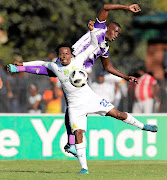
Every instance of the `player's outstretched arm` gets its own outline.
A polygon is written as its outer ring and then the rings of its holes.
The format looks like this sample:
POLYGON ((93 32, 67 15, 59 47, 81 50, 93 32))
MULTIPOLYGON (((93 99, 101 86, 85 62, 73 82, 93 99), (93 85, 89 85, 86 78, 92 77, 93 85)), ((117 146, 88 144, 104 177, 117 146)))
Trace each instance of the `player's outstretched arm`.
POLYGON ((98 48, 98 42, 97 38, 95 34, 94 25, 95 22, 91 20, 90 20, 88 24, 88 27, 90 31, 90 35, 91 39, 90 43, 91 43, 86 50, 76 56, 76 57, 78 60, 83 62, 84 64, 84 62, 93 51, 97 48, 98 48))
POLYGON ((105 21, 108 17, 108 11, 111 10, 122 9, 129 10, 135 13, 137 13, 141 11, 141 9, 138 4, 133 4, 128 6, 119 4, 104 4, 104 5, 100 11, 98 15, 98 19, 101 21, 105 21))
POLYGON ((76 56, 76 58, 81 59, 79 60, 84 62, 93 51, 97 48, 98 48, 98 42, 97 38, 95 34, 94 25, 95 22, 90 20, 88 24, 88 28, 90 29, 90 35, 91 39, 90 43, 91 43, 87 49, 83 52, 76 56))
POLYGON ((101 57, 101 59, 103 66, 106 71, 119 77, 123 78, 128 81, 131 82, 133 82, 138 83, 138 82, 137 78, 132 76, 128 76, 117 70, 112 64, 109 60, 109 58, 107 58, 101 57))
POLYGON ((39 60, 34 60, 36 61, 22 62, 14 61, 14 63, 13 64, 17 66, 41 66, 47 61, 39 60))
POLYGON ((10 64, 7 66, 7 71, 12 73, 21 72, 25 72, 33 74, 41 75, 45 75, 51 77, 55 77, 55 74, 54 74, 47 69, 46 67, 42 66, 17 66, 10 64))

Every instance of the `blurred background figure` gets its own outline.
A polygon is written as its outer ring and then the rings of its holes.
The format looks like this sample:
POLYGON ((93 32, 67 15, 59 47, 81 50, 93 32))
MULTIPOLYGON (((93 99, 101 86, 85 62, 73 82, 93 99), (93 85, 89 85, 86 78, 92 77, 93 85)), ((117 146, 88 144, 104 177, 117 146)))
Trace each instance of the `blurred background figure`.
POLYGON ((98 73, 97 76, 97 82, 93 82, 91 85, 92 90, 100 96, 107 100, 108 101, 112 103, 114 103, 115 88, 112 87, 114 86, 106 81, 105 80, 106 72, 102 71, 98 73))
POLYGON ((3 61, 4 60, 0 59, 0 75, 2 83, 0 84, 4 84, 3 85, 0 91, 0 112, 4 113, 11 112, 11 108, 9 104, 9 99, 13 98, 13 94, 11 88, 9 80, 8 80, 6 71, 4 69, 3 61))
POLYGON ((113 102, 112 105, 113 103, 116 108, 120 107, 119 106, 122 95, 121 88, 121 84, 122 78, 119 77, 109 73, 108 73, 104 76, 104 80, 107 84, 108 83, 112 86, 113 92, 112 91, 113 95, 114 100, 113 98, 113 102))
POLYGON ((43 98, 42 99, 45 104, 45 113, 61 113, 61 100, 63 92, 58 87, 57 79, 55 80, 52 79, 54 78, 50 78, 50 83, 51 89, 45 90, 43 94, 43 98))
POLYGON ((150 74, 145 72, 145 67, 141 66, 143 67, 138 68, 137 73, 138 73, 140 77, 138 79, 138 84, 135 85, 134 92, 134 102, 132 110, 133 113, 153 113, 154 111, 154 105, 156 101, 157 107, 156 106, 158 112, 159 111, 160 103, 159 95, 160 89, 159 85, 156 79, 150 74))
POLYGON ((10 84, 13 95, 13 97, 11 98, 9 98, 9 103, 11 108, 11 112, 13 113, 17 113, 20 112, 20 109, 18 96, 19 92, 18 91, 18 80, 19 74, 14 74, 8 73, 7 76, 8 80, 10 84))
POLYGON ((23 72, 19 72, 21 73, 18 73, 17 80, 17 93, 16 95, 18 99, 19 105, 19 113, 25 113, 27 112, 28 96, 28 84, 27 73, 23 72))
POLYGON ((28 99, 28 112, 31 113, 41 113, 42 111, 40 105, 42 98, 41 94, 38 93, 38 90, 36 85, 35 84, 31 84, 29 88, 29 91, 30 95, 28 99))
POLYGON ((0 90, 3 86, 3 82, 0 76, 0 90))
POLYGON ((48 60, 54 62, 56 62, 57 59, 56 55, 55 50, 50 50, 48 54, 48 60))

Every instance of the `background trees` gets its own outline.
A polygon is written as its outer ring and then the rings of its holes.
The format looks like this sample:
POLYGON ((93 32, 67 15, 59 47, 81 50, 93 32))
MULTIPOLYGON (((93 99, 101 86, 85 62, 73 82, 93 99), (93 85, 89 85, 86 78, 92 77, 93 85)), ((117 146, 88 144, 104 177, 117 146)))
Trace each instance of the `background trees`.
MULTIPOLYGON (((8 40, 6 43, 0 44, 0 58, 4 59, 6 64, 21 56, 25 60, 41 59, 46 58, 50 49, 54 49, 59 43, 66 42, 72 44, 86 32, 89 19, 95 20, 96 17, 99 11, 102 7, 104 3, 116 3, 128 5, 135 3, 131 0, 124 2, 117 0, 105 0, 97 2, 98 1, 84 0, 60 0, 62 1, 54 0, 12 0, 8 1, 4 0, 0 0, 0 16, 3 17, 4 21, 0 23, 0 29, 6 31, 8 36, 8 40)), ((143 11, 138 14, 133 14, 132 12, 124 10, 118 10, 110 11, 108 20, 111 19, 121 24, 122 30, 121 37, 111 44, 110 52, 112 56, 112 60, 116 61, 119 59, 144 59, 144 42, 136 42, 133 35, 133 26, 132 21, 134 16, 155 13, 157 10, 157 4, 153 1, 146 0, 138 2, 143 11)))

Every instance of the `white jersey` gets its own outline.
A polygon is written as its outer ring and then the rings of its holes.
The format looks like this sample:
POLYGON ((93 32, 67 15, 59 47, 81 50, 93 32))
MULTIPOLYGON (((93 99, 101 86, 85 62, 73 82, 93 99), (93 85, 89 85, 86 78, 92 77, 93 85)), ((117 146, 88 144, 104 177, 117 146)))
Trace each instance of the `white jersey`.
POLYGON ((64 91, 68 100, 68 104, 70 121, 73 133, 76 129, 81 129, 85 132, 86 132, 87 124, 87 114, 93 113, 97 113, 101 115, 106 115, 114 106, 105 99, 99 96, 95 93, 92 90, 87 84, 85 86, 81 87, 75 87, 70 83, 69 78, 70 73, 75 69, 80 69, 84 68, 83 63, 86 57, 85 55, 86 51, 84 51, 75 58, 72 59, 70 64, 66 66, 64 66, 60 63, 50 62, 45 63, 44 65, 46 68, 51 70, 57 76, 61 83, 64 91))
POLYGON ((85 55, 86 50, 85 52, 84 52, 80 54, 76 57, 75 58, 71 58, 71 62, 69 65, 65 66, 64 66, 59 62, 60 63, 54 62, 48 62, 44 63, 43 67, 44 66, 48 69, 52 71, 58 78, 60 82, 65 93, 69 103, 76 101, 74 102, 76 103, 78 99, 78 101, 82 101, 84 99, 84 95, 88 93, 90 92, 88 91, 92 91, 90 87, 86 84, 83 88, 75 87, 70 83, 69 78, 70 75, 73 70, 78 69, 83 69, 84 67, 84 65, 83 64, 86 56, 85 55))

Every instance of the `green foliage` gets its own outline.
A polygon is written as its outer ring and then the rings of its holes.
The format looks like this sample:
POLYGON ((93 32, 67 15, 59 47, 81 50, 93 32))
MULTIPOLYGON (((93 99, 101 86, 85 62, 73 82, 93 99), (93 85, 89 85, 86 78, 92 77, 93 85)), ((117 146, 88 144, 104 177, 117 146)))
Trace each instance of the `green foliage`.
POLYGON ((33 57, 40 58, 48 57, 47 56, 49 49, 53 49, 59 44, 66 41, 72 44, 87 31, 87 23, 90 18, 94 19, 96 15, 93 9, 91 9, 91 4, 83 0, 79 2, 76 0, 63 0, 59 1, 51 0, 29 0, 25 1, 17 0, 12 0, 8 1, 0 0, 0 15, 4 17, 5 20, 3 24, 1 24, 1 28, 7 31, 9 40, 3 47, 9 47, 12 42, 13 46, 13 55, 16 54, 22 55, 23 59, 29 60, 33 57))
POLYGON ((165 0, 156 0, 154 4, 155 8, 156 6, 158 10, 162 12, 166 12, 167 10, 167 1, 165 0))
MULTIPOLYGON (((33 58, 46 58, 48 53, 50 49, 54 49, 57 45, 63 42, 67 42, 72 45, 77 40, 87 31, 87 24, 90 19, 95 20, 96 17, 99 11, 102 7, 104 3, 113 3, 118 4, 123 3, 119 0, 105 0, 101 2, 94 1, 88 0, 89 1, 81 0, 60 0, 62 1, 54 0, 12 0, 8 1, 4 0, 0 0, 0 15, 4 17, 4 23, 0 25, 0 28, 4 29, 8 34, 8 43, 1 45, 0 53, 4 49, 9 49, 10 54, 4 55, 5 61, 10 61, 16 54, 22 56, 24 60, 30 60, 33 58)), ((109 17, 107 23, 111 20, 113 20, 121 24, 122 30, 121 37, 116 40, 116 42, 112 43, 110 51, 112 55, 113 60, 116 60, 120 58, 142 58, 134 55, 136 54, 135 46, 136 48, 135 40, 133 36, 133 28, 132 21, 134 16, 138 15, 142 15, 150 13, 156 12, 155 8, 153 7, 154 1, 146 0, 138 2, 142 9, 142 12, 135 14, 129 11, 125 10, 114 10, 109 12, 109 17)), ((126 6, 135 3, 131 0, 123 2, 126 6)))

